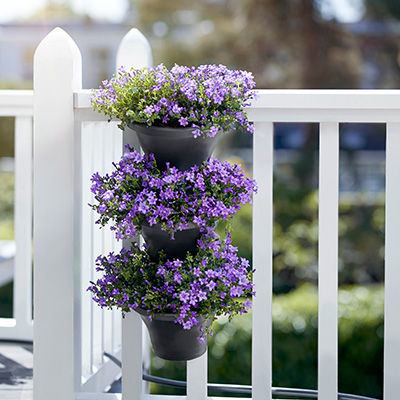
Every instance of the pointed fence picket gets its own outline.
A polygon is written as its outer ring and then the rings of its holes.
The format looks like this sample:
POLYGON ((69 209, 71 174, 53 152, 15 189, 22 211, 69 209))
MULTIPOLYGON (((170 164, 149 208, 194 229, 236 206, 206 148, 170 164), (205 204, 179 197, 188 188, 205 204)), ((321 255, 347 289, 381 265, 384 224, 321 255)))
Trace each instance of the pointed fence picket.
MULTIPOLYGON (((106 118, 92 111, 89 99, 91 91, 81 89, 81 56, 74 42, 63 30, 56 29, 43 40, 35 54, 34 113, 32 109, 32 93, 0 92, 0 115, 16 116, 16 238, 18 251, 15 273, 15 320, 0 322, 0 338, 32 338, 30 291, 32 205, 30 199, 34 173, 34 296, 35 300, 34 349, 34 399, 79 400, 143 399, 150 398, 142 379, 142 364, 148 365, 148 347, 140 318, 132 312, 122 321, 119 313, 98 309, 85 290, 90 280, 95 279, 94 260, 100 254, 119 250, 120 245, 106 229, 99 230, 94 223, 96 217, 87 205, 93 200, 90 190, 90 177, 94 171, 107 172, 122 153, 123 138, 115 123, 107 123, 106 118), (108 353, 122 360, 123 394, 104 393, 106 387, 121 374, 120 368, 103 353, 108 353), (34 145, 32 141, 32 118, 34 114, 34 145)), ((396 207, 400 200, 400 95, 397 91, 295 90, 261 90, 259 99, 246 111, 255 125, 253 170, 260 189, 253 206, 253 257, 256 291, 253 308, 252 397, 256 400, 269 400, 276 391, 272 388, 272 278, 274 138, 274 122, 313 122, 319 124, 319 305, 318 398, 322 400, 337 400, 337 350, 338 196, 339 122, 387 123, 386 186, 385 346, 384 400, 397 400, 399 375, 396 362, 400 359, 400 319, 397 309, 397 289, 400 279, 397 239, 400 235, 400 217, 396 207)), ((122 40, 116 65, 141 66, 151 63, 150 47, 139 31, 133 30, 122 40)), ((207 398, 207 354, 187 364, 187 396, 175 396, 180 399, 201 400, 207 398)))

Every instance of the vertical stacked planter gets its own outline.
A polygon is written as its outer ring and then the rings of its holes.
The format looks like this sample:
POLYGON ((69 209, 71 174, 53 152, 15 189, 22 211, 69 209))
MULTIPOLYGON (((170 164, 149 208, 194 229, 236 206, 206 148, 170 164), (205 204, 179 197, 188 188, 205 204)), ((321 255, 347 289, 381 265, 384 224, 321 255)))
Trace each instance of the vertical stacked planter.
MULTIPOLYGON (((158 168, 163 171, 169 166, 175 167, 181 171, 187 170, 196 165, 200 165, 205 161, 210 158, 220 137, 221 131, 215 137, 202 137, 193 139, 193 128, 172 128, 156 127, 139 124, 129 124, 128 128, 135 132, 143 152, 147 155, 153 154, 158 168)), ((148 330, 154 353, 161 358, 173 361, 182 361, 194 359, 204 354, 207 348, 207 338, 202 341, 197 340, 201 334, 199 328, 207 322, 203 317, 197 326, 185 331, 181 325, 175 323, 175 317, 173 313, 163 314, 154 314, 151 319, 146 311, 139 307, 136 310, 140 315, 148 330)), ((201 228, 191 223, 187 229, 176 232, 172 240, 170 234, 159 224, 152 225, 144 224, 141 228, 141 233, 151 260, 157 262, 160 252, 165 253, 168 259, 184 259, 187 253, 193 254, 197 253, 197 243, 201 236, 201 228)))
POLYGON ((128 238, 138 233, 142 234, 145 245, 141 250, 137 243, 115 255, 100 256, 97 260, 98 269, 104 275, 89 287, 95 301, 102 307, 120 307, 124 313, 133 310, 140 314, 148 329, 155 355, 168 360, 190 360, 206 352, 207 339, 212 321, 222 314, 234 315, 248 310, 251 304, 247 297, 253 293, 252 272, 247 261, 237 256, 237 249, 232 246, 229 233, 222 239, 215 231, 216 224, 233 216, 251 197, 256 190, 256 183, 244 174, 241 167, 210 158, 223 129, 239 121, 246 127, 250 127, 241 108, 253 94, 249 94, 253 84, 247 73, 243 73, 249 82, 240 101, 231 101, 231 108, 223 107, 223 97, 212 100, 212 93, 217 92, 216 83, 221 75, 224 79, 224 96, 240 96, 240 89, 243 82, 224 67, 202 66, 197 69, 176 66, 169 72, 162 66, 142 72, 140 83, 158 77, 145 91, 136 81, 136 86, 121 94, 131 80, 137 79, 136 71, 129 73, 122 72, 95 94, 92 103, 95 109, 108 115, 120 117, 121 128, 134 130, 144 154, 140 154, 128 148, 111 175, 101 176, 95 173, 92 178, 92 191, 97 202, 91 207, 101 215, 97 223, 103 226, 111 223, 117 239, 128 238), (184 92, 184 100, 171 93, 172 89, 184 92), (201 74, 210 74, 200 81, 190 77, 201 74), (167 88, 157 95, 166 80, 167 88), (149 97, 153 98, 149 104, 141 104, 149 97), (128 102, 126 93, 135 94, 128 102), (212 118, 204 118, 211 109, 212 118), (158 118, 167 126, 158 126, 158 118), (147 118, 145 123, 140 123, 143 117, 147 118), (166 94, 171 96, 167 101, 166 94))

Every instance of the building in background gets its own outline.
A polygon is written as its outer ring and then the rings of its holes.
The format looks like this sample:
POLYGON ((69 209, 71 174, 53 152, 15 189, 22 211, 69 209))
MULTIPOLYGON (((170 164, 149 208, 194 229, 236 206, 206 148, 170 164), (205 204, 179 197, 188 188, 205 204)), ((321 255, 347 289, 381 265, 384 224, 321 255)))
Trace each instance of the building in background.
POLYGON ((83 21, 65 21, 61 23, 56 22, 43 24, 35 22, 12 23, 0 25, 0 85, 4 87, 21 87, 21 85, 32 87, 33 72, 32 68, 34 53, 38 45, 45 36, 57 26, 65 30, 73 39, 77 43, 83 57, 83 84, 84 88, 98 87, 102 80, 110 78, 116 70, 115 60, 119 43, 132 26, 123 23, 118 24, 94 22, 87 19, 83 21))

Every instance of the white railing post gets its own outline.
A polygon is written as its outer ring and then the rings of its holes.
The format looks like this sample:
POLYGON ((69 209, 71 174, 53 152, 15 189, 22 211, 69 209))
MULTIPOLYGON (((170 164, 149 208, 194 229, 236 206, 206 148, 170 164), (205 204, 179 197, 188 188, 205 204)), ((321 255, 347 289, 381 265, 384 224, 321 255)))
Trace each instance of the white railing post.
POLYGON ((207 400, 207 360, 208 356, 207 352, 201 356, 187 362, 187 399, 192 400, 207 400))
POLYGON ((398 365, 400 354, 400 342, 399 338, 400 324, 400 316, 398 302, 398 296, 400 280, 400 255, 398 242, 400 233, 400 214, 398 209, 400 200, 400 186, 399 182, 400 170, 399 153, 400 155, 400 123, 391 123, 387 125, 386 160, 386 197, 385 268, 385 308, 384 331, 384 400, 396 400, 399 396, 399 372, 398 365))
MULTIPOLYGON (((139 400, 143 394, 144 388, 142 379, 143 359, 142 347, 143 335, 142 321, 138 314, 133 312, 127 314, 122 323, 122 395, 124 399, 139 400)), ((127 70, 131 68, 137 68, 150 67, 152 64, 152 55, 150 46, 147 40, 139 30, 132 28, 125 36, 121 42, 118 50, 116 63, 118 68, 123 67, 127 70)), ((127 144, 139 151, 139 144, 135 135, 125 132, 122 143, 122 151, 123 153, 127 144)), ((129 248, 131 244, 131 240, 123 240, 123 246, 129 248)))
POLYGON ((272 396, 272 322, 273 240, 273 143, 274 127, 272 122, 255 122, 255 129, 253 147, 253 163, 254 177, 258 185, 258 192, 255 196, 253 203, 253 266, 255 270, 253 281, 255 285, 256 295, 253 300, 253 315, 252 368, 252 400, 270 400, 272 396))
POLYGON ((338 199, 339 143, 339 134, 338 123, 325 122, 320 124, 319 203, 319 233, 318 262, 318 290, 319 294, 318 307, 318 391, 318 398, 325 400, 336 400, 338 389, 338 304, 338 199))
POLYGON ((76 202, 76 196, 80 192, 76 177, 76 157, 79 146, 75 131, 74 118, 73 92, 81 89, 81 56, 78 48, 71 38, 60 28, 56 28, 41 42, 36 51, 34 59, 34 248, 34 396, 35 400, 73 400, 78 374, 80 380, 80 370, 75 370, 79 363, 75 361, 76 355, 74 305, 74 264, 77 258, 79 231, 76 226, 76 213, 80 206, 76 202))

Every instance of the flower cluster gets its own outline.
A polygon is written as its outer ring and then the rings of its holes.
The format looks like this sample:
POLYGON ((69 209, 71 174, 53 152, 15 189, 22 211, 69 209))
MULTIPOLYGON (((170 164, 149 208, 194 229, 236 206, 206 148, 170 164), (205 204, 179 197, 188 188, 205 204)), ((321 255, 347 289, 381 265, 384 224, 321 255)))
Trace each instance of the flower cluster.
POLYGON ((119 126, 122 130, 127 125, 135 122, 150 125, 176 127, 194 127, 193 134, 196 137, 201 135, 213 137, 219 130, 228 131, 234 129, 239 129, 252 132, 254 128, 249 122, 243 108, 250 105, 250 101, 256 97, 256 93, 253 89, 255 85, 252 74, 246 71, 230 70, 222 65, 202 65, 198 67, 188 67, 175 65, 170 71, 161 64, 153 68, 145 68, 137 70, 126 71, 122 68, 108 81, 104 81, 102 86, 93 92, 91 100, 93 108, 103 114, 121 121, 119 126))
POLYGON ((161 252, 159 262, 151 262, 146 249, 141 250, 135 245, 130 250, 124 249, 118 254, 111 253, 107 256, 100 256, 97 260, 97 271, 102 271, 103 275, 87 289, 92 292, 93 298, 100 306, 110 308, 115 306, 125 312, 139 307, 147 311, 150 316, 159 313, 173 313, 176 317, 176 322, 182 325, 184 329, 189 329, 199 323, 198 317, 203 316, 207 320, 202 333, 204 337, 210 330, 210 323, 221 315, 227 315, 231 318, 238 313, 245 313, 251 306, 251 302, 248 298, 244 301, 239 297, 247 297, 253 294, 252 272, 246 259, 238 257, 236 247, 232 246, 230 235, 223 240, 210 227, 198 242, 199 251, 194 255, 188 253, 185 259, 166 260, 161 252))
POLYGON ((157 169, 153 154, 147 156, 134 151, 129 151, 123 155, 119 163, 114 165, 115 169, 113 173, 101 176, 97 173, 92 176, 92 189, 98 204, 90 206, 101 215, 97 222, 103 226, 111 220, 113 224, 111 229, 116 231, 117 239, 128 238, 140 233, 143 224, 153 225, 159 224, 173 236, 175 232, 180 231, 189 227, 190 222, 202 228, 209 226, 213 226, 218 222, 233 216, 245 203, 251 202, 252 195, 257 190, 255 181, 246 176, 239 165, 234 165, 211 158, 199 166, 194 166, 188 170, 183 172, 174 167, 168 166, 164 172, 157 169))

